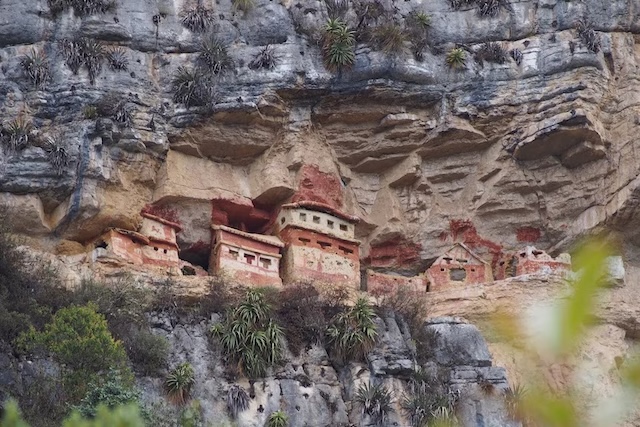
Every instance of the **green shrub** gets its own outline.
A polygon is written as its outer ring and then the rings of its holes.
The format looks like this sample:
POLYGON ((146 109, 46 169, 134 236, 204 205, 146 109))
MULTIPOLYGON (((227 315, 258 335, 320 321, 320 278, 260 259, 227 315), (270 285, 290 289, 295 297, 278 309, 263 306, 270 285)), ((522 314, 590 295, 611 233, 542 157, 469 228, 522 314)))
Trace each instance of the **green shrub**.
POLYGON ((524 400, 527 393, 527 388, 519 384, 518 384, 513 387, 510 387, 505 390, 504 395, 506 409, 508 414, 511 419, 522 422, 525 426, 524 419, 526 417, 525 412, 522 406, 524 400))
POLYGON ((236 419, 238 414, 239 413, 249 408, 249 397, 245 390, 240 386, 234 383, 229 389, 227 395, 227 408, 232 419, 236 419))
POLYGON ((254 70, 263 68, 270 69, 275 68, 278 58, 274 52, 274 48, 267 44, 253 59, 248 65, 249 68, 254 70))
POLYGON ((423 375, 423 378, 411 381, 411 391, 403 396, 401 402, 401 408, 413 427, 426 427, 432 425, 453 426, 456 420, 454 415, 456 406, 459 398, 459 393, 451 390, 445 385, 446 382, 441 378, 423 375))
POLYGON ((38 50, 32 49, 31 54, 27 54, 21 61, 21 66, 29 78, 36 88, 42 88, 51 78, 49 62, 43 52, 38 50))
POLYGON ((204 106, 209 105, 213 102, 214 96, 214 92, 212 84, 208 76, 199 69, 195 68, 189 68, 180 66, 174 76, 172 81, 173 97, 174 102, 183 104, 188 108, 192 106, 204 106))
POLYGON ((449 67, 453 69, 461 69, 465 68, 466 62, 466 54, 465 49, 458 47, 452 49, 447 53, 446 58, 446 62, 449 67))
POLYGON ((269 417, 267 423, 267 427, 286 427, 288 424, 288 417, 284 411, 279 410, 272 413, 269 417))
POLYGON ((333 358, 340 363, 344 363, 348 360, 363 360, 368 353, 374 346, 378 335, 374 321, 374 312, 372 308, 365 298, 359 298, 353 307, 346 309, 334 317, 326 333, 331 352, 333 358))
POLYGON ((407 32, 407 36, 412 46, 412 51, 416 60, 421 61, 424 59, 423 54, 424 49, 428 46, 428 37, 427 39, 428 30, 431 24, 431 16, 422 11, 414 11, 406 18, 407 32))
POLYGON ((338 19, 330 19, 324 27, 323 55, 325 66, 330 70, 339 70, 352 66, 355 60, 355 54, 354 49, 355 41, 354 32, 350 30, 345 22, 338 19))
POLYGON ((279 322, 284 328, 289 350, 295 355, 299 355, 301 351, 306 345, 323 344, 328 324, 327 317, 323 310, 325 302, 321 301, 318 291, 310 284, 299 285, 286 287, 280 294, 278 313, 279 322))
POLYGON ((132 387, 116 372, 111 372, 106 380, 92 383, 88 388, 88 392, 77 405, 73 409, 86 418, 95 418, 99 406, 105 406, 110 409, 129 404, 138 404, 139 398, 139 392, 132 387))
POLYGON ((389 413, 393 412, 391 392, 384 386, 370 383, 368 384, 362 384, 357 391, 354 399, 356 404, 361 407, 362 414, 369 416, 372 422, 376 425, 381 425, 385 423, 388 417, 389 413))
POLYGON ((43 148, 47 156, 48 160, 52 166, 57 175, 62 175, 69 165, 69 156, 64 145, 58 137, 48 136, 44 142, 43 148))
POLYGON ((17 118, 4 125, 0 129, 0 142, 11 152, 15 152, 24 149, 32 143, 33 139, 31 135, 34 130, 34 128, 30 121, 23 116, 17 118))
POLYGON ((204 32, 214 23, 215 19, 214 11, 199 5, 198 6, 185 12, 182 21, 183 26, 193 32, 201 33, 204 32))
POLYGON ((191 393, 191 389, 195 382, 194 370, 189 363, 186 362, 179 365, 171 371, 165 380, 165 389, 170 400, 174 403, 179 405, 183 405, 190 399, 191 393))
POLYGON ((152 333, 146 329, 140 329, 133 327, 131 331, 123 337, 124 345, 128 356, 135 369, 139 372, 145 375, 156 375, 166 368, 169 350, 169 343, 166 338, 152 333))
POLYGON ((200 47, 199 61, 213 74, 219 74, 233 68, 233 61, 228 52, 227 45, 212 32, 203 38, 200 47))
POLYGON ((236 366, 250 378, 264 377, 268 369, 280 360, 282 351, 282 342, 283 334, 281 329, 271 316, 271 307, 266 301, 263 293, 253 289, 248 291, 244 301, 228 312, 223 323, 215 324, 211 330, 214 336, 218 337, 228 361, 231 366, 236 366))

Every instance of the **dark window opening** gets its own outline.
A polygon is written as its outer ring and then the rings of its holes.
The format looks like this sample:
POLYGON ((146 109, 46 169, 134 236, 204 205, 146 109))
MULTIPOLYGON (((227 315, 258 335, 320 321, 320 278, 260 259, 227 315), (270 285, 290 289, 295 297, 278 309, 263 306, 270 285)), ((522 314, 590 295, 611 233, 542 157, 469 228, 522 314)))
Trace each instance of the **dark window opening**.
POLYGON ((466 263, 469 261, 466 259, 461 259, 460 258, 456 259, 457 262, 462 263, 466 263))
POLYGON ((441 268, 441 272, 444 272, 445 270, 445 268, 441 268))
MULTIPOLYGON (((96 242, 95 248, 101 248, 106 249, 108 248, 108 244, 103 240, 102 240, 97 243, 96 242)), ((134 242, 132 238, 132 242, 136 243, 134 242)))
POLYGON ((458 281, 463 282, 466 278, 466 270, 464 269, 451 269, 449 272, 450 280, 454 281, 458 281))
POLYGON ((159 250, 158 247, 154 247, 154 251, 158 251, 159 250))
POLYGON ((233 257, 237 259, 239 255, 239 251, 238 251, 234 249, 229 249, 229 254, 233 257))
POLYGON ((339 226, 341 231, 346 231, 348 230, 348 226, 345 224, 340 224, 340 226, 339 226))
POLYGON ((168 250, 167 252, 167 249, 164 249, 163 252, 165 254, 167 254, 168 250))
POLYGON ((260 260, 260 264, 261 262, 262 267, 267 269, 270 268, 272 262, 271 259, 261 257, 260 260))
POLYGON ((522 253, 519 255, 523 258, 526 257, 526 253, 522 252, 524 253, 522 253))
POLYGON ((311 240, 306 238, 300 237, 297 239, 305 244, 310 243, 311 241, 311 240))
POLYGON ((471 271, 474 272, 476 271, 475 268, 471 268, 471 271))
POLYGON ((247 263, 253 265, 256 257, 254 256, 256 255, 248 254, 244 254, 244 257, 247 263))
POLYGON ((317 243, 321 246, 322 249, 324 249, 328 247, 331 247, 332 245, 331 243, 327 242, 318 241, 317 243))
POLYGON ((338 246, 339 250, 343 251, 346 254, 352 254, 354 252, 353 250, 342 246, 338 246))
POLYGON ((306 213, 300 213, 299 216, 300 220, 305 221, 306 221, 307 215, 306 217, 306 213))
POLYGON ((320 217, 317 216, 313 216, 313 222, 319 224, 320 222, 320 217))
POLYGON ((327 226, 331 229, 335 228, 334 227, 334 222, 329 220, 327 220, 327 226))
POLYGON ((284 218, 286 217, 282 217, 280 221, 282 225, 283 224, 284 224, 286 219, 284 218))

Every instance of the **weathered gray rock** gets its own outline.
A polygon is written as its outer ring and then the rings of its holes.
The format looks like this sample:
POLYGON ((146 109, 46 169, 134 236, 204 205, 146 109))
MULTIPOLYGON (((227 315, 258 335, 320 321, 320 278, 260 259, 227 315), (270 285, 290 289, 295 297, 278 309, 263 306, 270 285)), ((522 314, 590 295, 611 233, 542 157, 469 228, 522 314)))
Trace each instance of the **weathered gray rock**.
POLYGON ((461 319, 448 317, 440 317, 428 321, 425 325, 426 332, 433 336, 434 360, 439 364, 450 367, 459 365, 477 367, 486 367, 491 366, 491 356, 485 341, 476 326, 467 323, 461 319))

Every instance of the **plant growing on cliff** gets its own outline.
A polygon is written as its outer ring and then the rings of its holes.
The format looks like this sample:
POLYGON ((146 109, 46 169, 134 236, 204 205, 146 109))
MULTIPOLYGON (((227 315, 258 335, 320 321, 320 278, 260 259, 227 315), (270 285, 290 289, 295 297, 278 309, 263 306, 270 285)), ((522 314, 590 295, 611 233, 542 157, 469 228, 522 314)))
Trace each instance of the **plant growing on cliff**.
POLYGON ((48 0, 49 7, 53 15, 56 15, 65 10, 71 8, 73 8, 75 15, 79 16, 83 16, 100 13, 106 13, 114 10, 117 5, 115 0, 48 0))
POLYGON ((248 12, 255 7, 255 1, 253 0, 232 0, 233 7, 238 10, 240 10, 246 13, 248 12))
POLYGON ((507 52, 504 48, 501 43, 495 42, 485 42, 476 53, 476 59, 480 61, 484 61, 502 64, 506 61, 508 56, 507 52))
POLYGON ((105 406, 110 409, 120 406, 131 404, 137 405, 139 400, 139 392, 128 383, 127 380, 122 378, 117 371, 109 372, 109 374, 105 381, 95 382, 90 385, 87 393, 78 404, 72 408, 86 418, 94 418, 97 413, 98 406, 105 406))
POLYGON ((195 8, 185 11, 182 21, 183 26, 193 32, 200 33, 204 32, 214 23, 215 19, 213 10, 207 8, 199 4, 195 8))
POLYGON ((412 51, 416 60, 421 61, 423 60, 423 52, 428 44, 427 34, 431 23, 431 16, 421 11, 413 11, 406 19, 407 33, 407 37, 412 46, 412 51))
POLYGON ((253 59, 248 65, 249 68, 254 70, 263 68, 270 69, 275 68, 278 58, 274 51, 273 47, 267 44, 253 59))
POLYGON ((51 79, 49 62, 43 52, 38 50, 32 49, 31 53, 26 55, 21 61, 21 66, 29 78, 36 88, 41 88, 51 79))
POLYGON ((17 118, 4 125, 0 129, 0 142, 11 152, 15 152, 27 147, 32 142, 31 134, 34 128, 30 121, 23 116, 17 118))
POLYGON ((233 68, 233 61, 228 52, 227 45, 214 33, 210 33, 203 38, 200 47, 200 53, 198 58, 201 64, 205 66, 212 74, 219 74, 233 68))
MULTIPOLYGON (((445 386, 444 381, 436 376, 427 379, 413 380, 410 383, 411 391, 403 396, 400 405, 405 415, 410 420, 412 427, 426 427, 432 425, 444 426, 455 425, 455 408, 458 401, 459 393, 451 391, 445 386)), ((423 375, 424 379, 428 377, 423 375)))
POLYGON ((213 100, 213 94, 214 92, 212 83, 209 78, 202 70, 195 68, 179 67, 172 80, 172 88, 174 93, 173 98, 174 102, 183 104, 188 108, 192 106, 202 106, 209 105, 213 100))
POLYGON ((593 28, 592 23, 585 18, 577 21, 575 28, 578 34, 579 38, 587 47, 591 51, 595 53, 599 52, 601 44, 600 38, 593 28))
POLYGON ((218 338, 230 365, 235 366, 249 377, 254 378, 264 377, 268 369, 281 359, 283 333, 280 327, 271 316, 271 307, 266 300, 263 292, 256 290, 248 290, 244 301, 227 313, 224 322, 214 325, 211 329, 212 334, 218 338))
POLYGON ((106 50, 102 42, 93 38, 83 37, 76 40, 62 39, 59 43, 59 49, 65 59, 65 62, 75 75, 84 64, 87 71, 91 84, 95 84, 95 79, 102 69, 102 64, 106 56, 106 50))
POLYGON ((359 298, 353 306, 336 315, 332 320, 330 325, 327 329, 326 333, 331 352, 332 357, 341 364, 349 360, 362 360, 373 347, 376 341, 378 334, 373 320, 375 315, 373 309, 365 298, 359 298))
POLYGON ((516 48, 512 50, 511 49, 510 54, 511 56, 514 60, 518 66, 521 65, 523 57, 523 53, 518 49, 516 48))
POLYGON ((464 49, 460 47, 457 47, 452 49, 447 53, 446 58, 446 62, 449 67, 453 69, 461 69, 465 68, 466 62, 466 53, 464 49))
POLYGON ((386 54, 391 54, 395 55, 404 51, 407 38, 405 31, 397 22, 389 21, 377 26, 373 31, 373 40, 378 49, 379 49, 386 54))
POLYGON ((368 415, 375 425, 383 425, 386 421, 389 413, 393 412, 393 401, 390 390, 380 384, 365 383, 359 386, 354 399, 356 404, 361 408, 362 415, 368 415))
POLYGON ((266 427, 287 427, 288 423, 288 417, 284 411, 279 410, 272 413, 269 417, 267 422, 266 427))
POLYGON ((122 71, 127 71, 129 62, 126 52, 122 47, 117 47, 112 49, 107 52, 107 60, 111 69, 115 71, 121 70, 122 71))
POLYGON ((526 415, 523 408, 523 402, 527 392, 527 388, 519 384, 515 385, 515 386, 507 388, 504 392, 505 405, 508 414, 511 419, 522 422, 524 426, 526 425, 525 421, 526 415))
POLYGON ((47 155, 47 157, 57 175, 62 175, 68 166, 69 164, 69 156, 65 147, 58 137, 49 136, 44 140, 43 148, 47 155))
POLYGON ((349 4, 348 0, 325 0, 325 4, 327 8, 327 14, 330 19, 338 19, 342 20, 348 11, 349 9, 349 4))
POLYGON ((243 411, 247 410, 249 407, 249 397, 245 390, 240 386, 234 383, 229 389, 227 395, 227 408, 232 419, 236 419, 238 414, 243 411))
POLYGON ((345 22, 338 19, 330 19, 324 27, 323 45, 322 49, 325 66, 330 70, 339 70, 352 66, 355 60, 355 54, 354 49, 355 41, 354 32, 350 30, 345 22))
POLYGON ((177 405, 183 405, 190 399, 191 393, 191 389, 195 383, 195 379, 193 367, 189 363, 185 362, 177 366, 170 372, 165 380, 165 390, 170 400, 177 405))

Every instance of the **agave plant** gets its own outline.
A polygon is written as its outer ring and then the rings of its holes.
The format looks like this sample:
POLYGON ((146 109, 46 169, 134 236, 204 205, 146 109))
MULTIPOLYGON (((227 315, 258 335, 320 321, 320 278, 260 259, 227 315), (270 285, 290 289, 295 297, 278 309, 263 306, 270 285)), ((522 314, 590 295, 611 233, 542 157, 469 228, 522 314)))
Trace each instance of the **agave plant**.
POLYGON ((391 392, 385 386, 368 383, 370 384, 362 384, 358 389, 355 396, 355 401, 361 408, 362 414, 370 417, 374 424, 381 425, 385 423, 390 412, 393 412, 391 392))
POLYGON ((266 427, 286 427, 288 424, 288 417, 284 411, 279 410, 272 413, 269 417, 267 422, 266 427))
POLYGON ((107 59, 109 66, 112 70, 118 70, 127 71, 129 62, 126 52, 122 47, 117 47, 112 49, 107 52, 107 59))
POLYGON ((255 1, 253 0, 232 0, 233 7, 238 10, 240 10, 246 13, 250 11, 255 5, 255 1))
POLYGON ((2 128, 2 132, 0 134, 0 141, 9 151, 14 152, 18 151, 28 146, 31 141, 31 133, 33 130, 33 126, 28 120, 21 116, 18 118, 11 121, 2 128))
POLYGON ((325 65, 329 70, 338 70, 346 67, 350 67, 354 62, 355 58, 354 48, 355 42, 354 32, 350 30, 345 22, 338 19, 330 19, 325 26, 324 31, 323 53, 325 65))
POLYGON ((250 378, 264 377, 268 368, 280 361, 282 350, 283 331, 270 316, 271 308, 260 291, 250 289, 242 303, 227 313, 225 321, 211 328, 212 334, 217 337, 229 362, 232 366, 236 366, 250 378))
POLYGON ((411 393, 405 394, 401 400, 400 405, 404 413, 410 421, 413 427, 424 427, 430 425, 436 421, 435 425, 442 425, 449 426, 447 422, 455 420, 454 410, 458 400, 459 394, 450 390, 442 383, 436 382, 432 377, 427 380, 417 381, 415 380, 411 382, 411 393))
POLYGON ((507 52, 504 48, 501 43, 495 42, 485 42, 480 48, 476 54, 476 57, 480 60, 484 60, 484 61, 502 64, 507 61, 507 52))
POLYGON ((69 157, 64 145, 60 142, 58 138, 52 136, 48 136, 45 140, 44 146, 43 148, 47 155, 47 157, 57 175, 62 175, 69 164, 69 157))
POLYGON ((173 98, 174 102, 184 104, 187 108, 193 106, 204 106, 209 104, 213 99, 213 88, 209 79, 200 69, 196 68, 179 67, 172 80, 172 87, 174 94, 173 98))
POLYGON ((349 9, 349 4, 347 0, 324 0, 327 8, 327 12, 330 19, 343 19, 349 9))
POLYGON ((67 39, 63 39, 58 42, 58 47, 65 60, 66 65, 72 70, 73 74, 77 74, 78 71, 82 64, 82 57, 81 53, 80 48, 76 42, 72 40, 67 39))
POLYGON ((414 11, 406 18, 407 32, 407 36, 412 46, 412 51, 416 60, 421 61, 423 60, 423 53, 428 44, 427 33, 431 23, 431 17, 424 12, 418 11, 414 11))
POLYGON ((106 51, 103 43, 98 40, 91 38, 84 37, 79 40, 80 50, 83 63, 87 69, 91 84, 95 84, 95 79, 102 69, 102 63, 106 56, 106 51))
POLYGON ((213 10, 206 8, 199 4, 198 6, 185 12, 182 21, 183 26, 193 32, 200 33, 204 32, 213 24, 215 19, 213 10))
POLYGON ((170 372, 165 381, 165 389, 170 400, 176 404, 181 405, 185 404, 190 399, 191 389, 195 382, 194 372, 192 366, 186 362, 179 365, 170 372))
POLYGON ((336 315, 327 329, 326 333, 332 356, 337 361, 342 363, 351 358, 357 360, 363 359, 373 347, 378 336, 373 319, 374 315, 373 309, 365 298, 359 298, 356 302, 354 306, 336 315))
POLYGON ((463 69, 466 64, 466 54, 465 49, 458 47, 452 49, 447 53, 446 58, 446 62, 449 67, 455 69, 463 69))
POLYGON ((275 68, 278 58, 274 51, 274 48, 267 44, 254 58, 248 65, 250 69, 258 69, 262 68, 271 69, 275 68))
POLYGON ((227 408, 232 418, 236 420, 238 413, 239 413, 248 409, 249 407, 249 396, 243 388, 236 384, 233 384, 229 389, 227 395, 227 408))
POLYGON ((601 43, 600 38, 594 30, 590 22, 586 19, 581 19, 577 21, 575 27, 579 37, 582 42, 586 45, 588 49, 595 53, 598 53, 601 43))
POLYGON ((233 68, 233 61, 228 53, 227 45, 212 32, 205 37, 201 43, 200 50, 199 61, 203 64, 214 74, 220 74, 229 69, 233 68))
POLYGON ((507 388, 504 393, 505 403, 506 408, 507 412, 512 419, 517 420, 521 420, 524 416, 522 408, 522 403, 524 399, 528 392, 525 386, 518 384, 514 386, 507 388))
POLYGON ((374 31, 374 37, 376 44, 381 51, 387 54, 397 54, 401 52, 405 49, 405 43, 407 39, 404 29, 398 24, 394 22, 387 22, 377 27, 374 31))
POLYGON ((39 88, 45 85, 50 79, 50 66, 48 61, 44 54, 40 51, 33 49, 30 54, 27 54, 21 61, 21 66, 36 88, 39 88))

